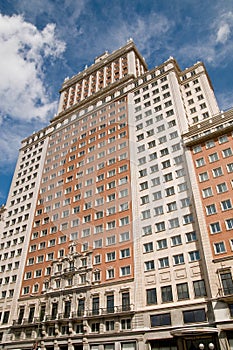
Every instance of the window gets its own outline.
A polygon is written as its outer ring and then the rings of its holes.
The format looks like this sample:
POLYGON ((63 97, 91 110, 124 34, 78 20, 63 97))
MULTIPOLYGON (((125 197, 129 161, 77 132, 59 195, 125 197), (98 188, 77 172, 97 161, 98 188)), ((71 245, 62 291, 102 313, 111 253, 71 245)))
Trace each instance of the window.
POLYGON ((116 252, 114 251, 112 252, 110 252, 106 254, 106 260, 107 262, 112 261, 114 261, 116 258, 116 252))
POLYGON ((125 276, 130 275, 131 271, 130 273, 130 266, 129 265, 127 266, 121 267, 120 270, 120 276, 125 276))
POLYGON ((168 220, 169 224, 169 228, 172 229, 177 228, 175 227, 179 227, 179 219, 177 218, 172 219, 168 220))
POLYGON ((147 305, 150 305, 157 304, 157 297, 156 288, 150 288, 152 289, 147 289, 146 291, 146 295, 147 305))
POLYGON ((200 167, 204 165, 205 165, 205 161, 203 157, 196 160, 196 167, 200 167))
POLYGON ((167 248, 167 240, 165 239, 160 239, 162 240, 158 240, 157 243, 157 248, 158 250, 167 248))
POLYGON ((189 252, 189 259, 191 262, 200 260, 200 253, 197 249, 196 251, 189 252))
POLYGON ((166 196, 170 196, 175 194, 175 190, 173 185, 172 187, 170 187, 166 189, 165 190, 165 194, 166 196))
POLYGON ((233 172, 233 163, 229 163, 231 164, 227 164, 227 169, 228 173, 229 173, 233 172))
POLYGON ((164 268, 169 267, 169 261, 168 257, 163 257, 165 258, 160 258, 159 261, 159 268, 164 268))
POLYGON ((198 153, 202 151, 202 147, 199 145, 194 147, 193 148, 193 154, 194 154, 198 153))
POLYGON ((152 229, 151 225, 147 225, 149 226, 144 226, 142 229, 143 235, 148 235, 152 234, 152 229))
POLYGON ((107 313, 113 313, 114 311, 114 296, 112 293, 111 295, 107 295, 107 313))
POLYGON ((222 193, 227 191, 227 189, 228 191, 227 186, 225 182, 220 184, 219 183, 216 187, 217 189, 217 193, 222 193))
POLYGON ((163 206, 157 206, 159 207, 155 207, 154 210, 154 214, 155 216, 159 216, 163 214, 163 206))
POLYGON ((207 295, 205 285, 205 281, 203 280, 197 280, 199 281, 194 281, 193 284, 195 297, 202 297, 207 295))
POLYGON ((131 249, 127 248, 120 251, 120 258, 126 258, 130 256, 130 250, 131 249))
POLYGON ((217 152, 214 153, 209 155, 209 162, 211 163, 217 161, 219 159, 218 154, 217 152))
POLYGON ((171 171, 170 173, 165 174, 164 177, 164 181, 167 182, 171 181, 173 178, 171 171))
POLYGON ((187 242, 197 241, 195 240, 197 240, 196 233, 197 232, 194 231, 186 233, 186 238, 187 242))
POLYGON ((178 300, 180 300, 189 299, 189 295, 188 284, 186 283, 180 283, 182 284, 177 284, 177 290, 178 300))
POLYGON ((173 301, 172 288, 170 285, 168 286, 161 287, 161 290, 162 302, 169 302, 173 301))
POLYGON ((143 213, 141 213, 142 215, 142 220, 143 220, 147 219, 151 217, 150 209, 146 210, 141 212, 143 213))
POLYGON ((185 324, 188 323, 193 323, 202 322, 206 321, 206 318, 205 309, 195 309, 197 310, 183 311, 183 319, 185 324))
POLYGON ((219 243, 214 243, 214 250, 216 254, 226 253, 224 252, 226 252, 225 243, 223 242, 217 242, 219 243))
POLYGON ((202 182, 207 181, 209 178, 208 173, 206 172, 202 173, 200 173, 199 176, 199 181, 202 182))
POLYGON ((143 246, 143 249, 144 253, 148 253, 153 251, 153 242, 147 242, 149 243, 145 243, 143 246))
POLYGON ((174 265, 176 265, 183 264, 184 262, 184 258, 183 254, 177 254, 179 255, 174 255, 173 258, 174 265))
POLYGON ((155 224, 156 232, 160 232, 165 230, 165 222, 163 221, 164 222, 160 222, 155 224))
POLYGON ((223 288, 223 291, 224 295, 228 295, 233 294, 233 283, 232 276, 230 272, 224 272, 226 273, 221 273, 220 275, 223 288))
POLYGON ((210 226, 210 232, 213 234, 220 232, 221 232, 221 230, 220 223, 218 222, 214 222, 216 223, 211 223, 210 226))
POLYGON ((228 142, 228 138, 227 135, 222 135, 224 136, 220 136, 218 139, 219 144, 221 144, 227 142, 228 142))
POLYGON ((171 317, 170 313, 163 313, 165 314, 152 315, 150 316, 151 326, 152 327, 162 326, 171 325, 171 317))
POLYGON ((175 201, 173 202, 171 202, 167 204, 167 211, 169 212, 177 210, 177 205, 175 201))
POLYGON ((114 234, 113 236, 107 237, 106 242, 106 244, 109 245, 107 246, 112 245, 116 243, 116 238, 114 234))
POLYGON ((226 158, 232 156, 233 152, 232 154, 232 149, 230 148, 226 148, 228 149, 224 149, 222 152, 223 156, 223 158, 226 158))
POLYGON ((129 240, 130 237, 129 232, 124 232, 120 234, 120 242, 124 242, 129 240))
POLYGON ((151 195, 153 195, 153 199, 154 201, 158 200, 162 198, 162 192, 160 191, 156 191, 158 192, 155 192, 151 195))
POLYGON ((202 190, 202 194, 203 198, 205 198, 209 197, 213 195, 212 189, 213 188, 210 187, 206 188, 202 190))
POLYGON ((172 237, 171 238, 171 242, 172 246, 174 246, 182 244, 181 235, 177 235, 172 237))
POLYGON ((181 204, 181 208, 187 207, 190 206, 190 198, 188 197, 186 198, 184 198, 180 200, 181 204))
POLYGON ((193 216, 192 214, 186 214, 188 215, 184 215, 183 218, 183 224, 185 225, 193 222, 194 221, 193 216))
POLYGON ((151 261, 146 261, 145 264, 145 271, 150 271, 155 269, 154 260, 149 260, 151 261))
POLYGON ((215 204, 211 204, 206 206, 206 211, 207 215, 212 215, 216 213, 217 211, 216 212, 216 208, 215 204))
POLYGON ((221 207, 223 211, 228 210, 232 208, 232 204, 230 199, 228 199, 221 202, 221 207))
POLYGON ((219 168, 216 168, 212 170, 213 174, 213 177, 218 177, 224 174, 223 173, 223 172, 221 167, 217 167, 219 168))

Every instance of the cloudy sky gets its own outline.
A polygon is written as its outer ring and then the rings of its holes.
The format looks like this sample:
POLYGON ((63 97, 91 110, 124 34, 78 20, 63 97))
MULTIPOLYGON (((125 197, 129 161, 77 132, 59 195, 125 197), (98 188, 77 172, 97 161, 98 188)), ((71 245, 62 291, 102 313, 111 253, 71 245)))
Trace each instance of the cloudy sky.
POLYGON ((91 65, 94 59, 105 51, 113 51, 124 45, 129 37, 133 39, 150 68, 160 64, 171 56, 175 57, 182 69, 187 67, 200 60, 204 61, 214 86, 217 99, 222 110, 233 107, 233 0, 69 0, 0 0, 0 204, 5 203, 11 182, 21 140, 45 126, 56 112, 60 87, 65 77, 70 77, 83 70, 86 64, 91 65))

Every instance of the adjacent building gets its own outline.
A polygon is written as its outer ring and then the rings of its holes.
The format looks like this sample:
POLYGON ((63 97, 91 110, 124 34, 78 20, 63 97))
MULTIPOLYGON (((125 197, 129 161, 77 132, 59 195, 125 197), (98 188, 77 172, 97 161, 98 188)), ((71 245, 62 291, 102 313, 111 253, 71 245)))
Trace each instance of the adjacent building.
POLYGON ((7 202, 0 224, 1 243, 0 278, 1 341, 0 348, 15 349, 29 349, 33 348, 69 350, 182 349, 224 349, 232 347, 233 313, 232 251, 233 244, 232 187, 231 173, 233 169, 232 145, 233 111, 220 112, 216 101, 211 83, 203 63, 199 62, 182 71, 173 57, 150 71, 133 42, 129 40, 126 45, 110 54, 106 52, 95 60, 94 64, 70 79, 66 78, 61 89, 58 112, 47 127, 23 140, 7 202))

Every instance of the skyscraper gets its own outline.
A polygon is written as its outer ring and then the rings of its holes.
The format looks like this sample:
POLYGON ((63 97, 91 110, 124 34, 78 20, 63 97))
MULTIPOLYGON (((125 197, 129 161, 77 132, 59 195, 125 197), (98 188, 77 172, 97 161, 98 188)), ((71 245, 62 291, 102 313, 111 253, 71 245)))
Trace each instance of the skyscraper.
MULTIPOLYGON (((2 343, 7 349, 39 347, 43 349, 101 350, 178 348, 189 349, 219 348, 232 343, 232 337, 224 331, 232 330, 231 317, 233 313, 231 298, 233 291, 231 287, 232 251, 231 232, 232 226, 230 193, 222 196, 231 186, 230 170, 227 180, 215 180, 215 166, 209 161, 208 168, 199 173, 199 167, 211 154, 203 146, 210 134, 209 125, 219 131, 216 137, 226 139, 222 120, 227 120, 228 140, 221 142, 213 141, 224 159, 232 156, 225 142, 232 140, 231 127, 232 111, 220 113, 211 84, 203 63, 199 62, 182 71, 173 57, 150 71, 133 42, 129 40, 126 45, 110 54, 106 52, 95 60, 94 64, 70 79, 66 78, 61 89, 58 111, 47 127, 23 140, 0 230, 1 236, 1 329, 2 343), (215 214, 213 205, 221 195, 221 213, 219 219, 210 219, 209 214, 215 214), (228 227, 217 239, 215 231, 221 218, 228 227), (210 203, 203 194, 210 186, 217 186, 210 203), (214 173, 210 185, 203 184, 210 172, 214 173), (222 234, 227 242, 224 247, 222 234)), ((232 162, 228 158, 224 164, 226 172, 232 162)), ((213 162, 218 160, 213 154, 213 162)))

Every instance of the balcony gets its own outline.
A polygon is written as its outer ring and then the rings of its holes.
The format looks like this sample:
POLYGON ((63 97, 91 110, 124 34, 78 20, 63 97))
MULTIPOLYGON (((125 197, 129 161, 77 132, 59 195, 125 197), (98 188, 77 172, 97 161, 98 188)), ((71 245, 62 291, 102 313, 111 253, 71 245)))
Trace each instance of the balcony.
MULTIPOLYGON (((104 317, 104 316, 108 317, 110 315, 114 315, 119 316, 119 314, 124 315, 129 315, 134 313, 134 306, 132 305, 123 305, 119 306, 115 306, 111 308, 102 308, 91 310, 79 310, 74 312, 68 313, 60 313, 56 315, 46 315, 45 317, 45 321, 51 321, 69 319, 76 319, 81 320, 84 318, 93 318, 101 316, 104 317)), ((36 321, 39 322, 41 321, 36 321)))

